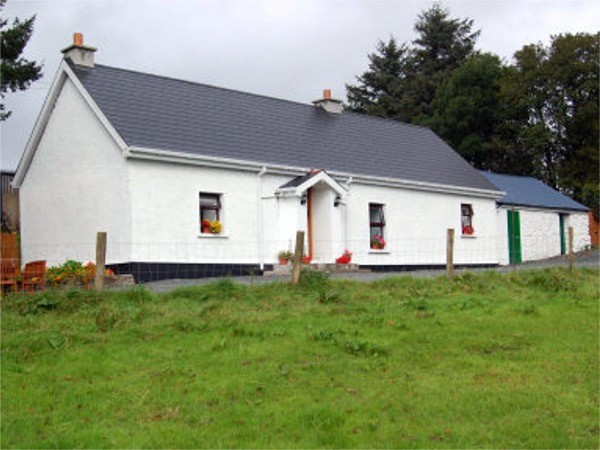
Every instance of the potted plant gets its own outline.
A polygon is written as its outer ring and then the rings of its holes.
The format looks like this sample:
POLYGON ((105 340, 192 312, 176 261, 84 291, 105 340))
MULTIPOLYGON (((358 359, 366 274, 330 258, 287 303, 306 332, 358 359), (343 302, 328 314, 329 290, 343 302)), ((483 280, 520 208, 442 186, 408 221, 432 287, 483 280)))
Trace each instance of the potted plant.
POLYGON ((201 221, 201 232, 204 234, 210 234, 211 232, 211 222, 207 219, 205 219, 201 221))
POLYGON ((222 225, 220 221, 216 220, 210 222, 210 232, 213 234, 220 234, 222 230, 222 225))
POLYGON ((473 235, 474 231, 474 228, 471 226, 467 225, 462 227, 462 234, 465 235, 473 235))
POLYGON ((371 249, 376 249, 381 250, 385 248, 386 242, 381 235, 377 234, 372 237, 370 244, 371 244, 371 249))
POLYGON ((339 264, 348 264, 351 262, 352 256, 352 252, 348 251, 350 250, 345 249, 343 254, 339 257, 336 259, 336 263, 339 264))
POLYGON ((301 263, 304 264, 310 264, 312 260, 312 256, 308 255, 304 255, 301 259, 301 263))
POLYGON ((291 251, 289 250, 283 250, 278 253, 278 257, 280 265, 287 265, 289 261, 292 257, 293 255, 291 251))

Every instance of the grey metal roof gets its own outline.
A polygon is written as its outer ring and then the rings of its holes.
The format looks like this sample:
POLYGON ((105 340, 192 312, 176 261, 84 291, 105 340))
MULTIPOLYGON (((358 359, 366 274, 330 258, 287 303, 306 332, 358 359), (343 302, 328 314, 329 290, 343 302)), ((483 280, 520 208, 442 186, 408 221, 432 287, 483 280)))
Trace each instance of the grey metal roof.
POLYGON ((506 192, 506 195, 497 202, 501 204, 520 206, 527 206, 563 210, 574 210, 587 211, 588 208, 555 190, 535 178, 519 176, 498 174, 481 171, 481 174, 485 177, 500 190, 506 192))
POLYGON ((490 183, 429 129, 354 113, 332 114, 314 106, 159 76, 99 65, 92 68, 71 65, 83 85, 128 145, 191 154, 237 159, 261 163, 313 168, 363 175, 480 189, 497 190, 490 183))

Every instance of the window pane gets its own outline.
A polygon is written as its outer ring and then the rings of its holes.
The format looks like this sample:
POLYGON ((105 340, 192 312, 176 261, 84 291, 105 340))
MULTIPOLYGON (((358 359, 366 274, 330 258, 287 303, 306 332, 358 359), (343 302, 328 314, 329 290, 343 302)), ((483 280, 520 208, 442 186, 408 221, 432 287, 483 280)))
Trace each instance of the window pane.
POLYGON ((370 214, 370 223, 383 223, 384 220, 383 215, 383 210, 382 205, 373 205, 371 204, 369 208, 370 214))
POLYGON ((371 227, 370 228, 370 238, 372 239, 375 235, 379 235, 383 237, 383 228, 381 227, 373 226, 371 227))
POLYGON ((472 214, 473 216, 472 206, 469 204, 461 204, 461 223, 462 227, 472 226, 472 214))
POLYGON ((218 219, 217 214, 217 210, 213 209, 204 209, 202 210, 201 211, 201 220, 205 220, 214 221, 218 219))
POLYGON ((203 194, 205 195, 200 195, 200 205, 203 207, 207 207, 218 208, 218 196, 214 195, 209 195, 203 194))

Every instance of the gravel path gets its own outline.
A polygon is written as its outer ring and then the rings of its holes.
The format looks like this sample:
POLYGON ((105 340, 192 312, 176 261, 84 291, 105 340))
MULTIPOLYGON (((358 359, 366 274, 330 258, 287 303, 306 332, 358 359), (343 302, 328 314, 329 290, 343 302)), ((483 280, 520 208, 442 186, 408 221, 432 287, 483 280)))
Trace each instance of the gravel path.
MULTIPOLYGON (((375 272, 343 273, 331 274, 331 279, 348 279, 360 281, 370 281, 382 279, 393 276, 434 277, 443 275, 445 270, 418 270, 414 271, 392 272, 375 272)), ((567 267, 568 261, 564 255, 547 259, 524 263, 516 267, 508 266, 501 266, 490 269, 469 269, 457 270, 457 273, 468 271, 475 272, 490 270, 501 272, 508 272, 516 270, 523 270, 553 267, 567 267)), ((221 278, 204 278, 200 279, 180 279, 164 280, 145 283, 145 287, 154 292, 166 292, 179 287, 190 286, 199 286, 217 281, 221 278)), ((574 263, 575 267, 583 267, 600 268, 600 250, 596 249, 575 254, 574 263)), ((289 280, 289 276, 271 276, 267 277, 259 276, 252 277, 248 276, 231 277, 237 283, 248 285, 253 285, 289 280)))

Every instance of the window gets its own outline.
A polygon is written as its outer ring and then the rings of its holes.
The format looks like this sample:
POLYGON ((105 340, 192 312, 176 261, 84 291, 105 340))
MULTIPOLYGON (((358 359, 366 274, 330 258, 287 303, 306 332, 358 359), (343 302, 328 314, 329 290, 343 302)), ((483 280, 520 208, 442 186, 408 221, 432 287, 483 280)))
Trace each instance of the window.
POLYGON ((221 194, 216 194, 200 193, 199 198, 200 220, 201 233, 219 234, 221 231, 220 223, 221 219, 221 194), (215 221, 220 224, 216 226, 215 221))
POLYGON ((474 233, 473 222, 473 209, 471 204, 461 204, 461 217, 462 235, 471 235, 474 233))
POLYGON ((384 205, 371 203, 369 207, 370 235, 370 247, 374 249, 382 249, 385 247, 384 234, 385 223, 384 212, 384 205))

